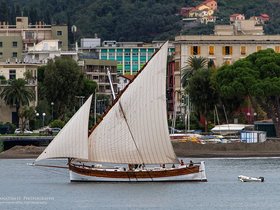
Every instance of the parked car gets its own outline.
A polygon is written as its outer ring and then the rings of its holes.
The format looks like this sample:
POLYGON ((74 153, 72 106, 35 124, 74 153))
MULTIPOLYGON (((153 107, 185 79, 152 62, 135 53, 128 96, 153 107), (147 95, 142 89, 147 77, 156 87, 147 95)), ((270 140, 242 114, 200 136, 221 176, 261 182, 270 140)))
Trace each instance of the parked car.
MULTIPOLYGON (((25 129, 23 133, 25 134, 32 134, 33 132, 27 129, 25 129)), ((18 134, 22 133, 22 132, 20 128, 17 128, 14 133, 17 134, 18 134)))
POLYGON ((60 132, 61 128, 50 128, 53 134, 56 134, 60 132))

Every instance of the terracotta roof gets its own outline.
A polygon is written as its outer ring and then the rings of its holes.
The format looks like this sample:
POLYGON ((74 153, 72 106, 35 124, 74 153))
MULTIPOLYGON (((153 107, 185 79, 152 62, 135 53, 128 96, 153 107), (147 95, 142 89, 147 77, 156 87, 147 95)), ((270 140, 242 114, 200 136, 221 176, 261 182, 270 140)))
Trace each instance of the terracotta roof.
POLYGON ((260 16, 269 18, 269 15, 265 14, 260 14, 260 16))
POLYGON ((214 1, 216 4, 216 0, 209 0, 205 0, 202 4, 210 2, 213 2, 214 1))
POLYGON ((122 77, 131 81, 135 76, 136 75, 131 75, 127 74, 125 75, 119 75, 122 77))
POLYGON ((242 14, 236 14, 238 13, 230 15, 230 17, 235 17, 240 15, 245 16, 242 14))

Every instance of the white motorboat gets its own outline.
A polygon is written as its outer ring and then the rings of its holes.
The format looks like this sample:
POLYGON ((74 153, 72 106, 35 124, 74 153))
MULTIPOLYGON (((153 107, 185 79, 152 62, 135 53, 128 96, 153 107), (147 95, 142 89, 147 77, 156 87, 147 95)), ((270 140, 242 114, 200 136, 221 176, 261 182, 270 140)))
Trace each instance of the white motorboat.
POLYGON ((264 182, 264 177, 252 177, 241 175, 239 175, 238 178, 241 182, 264 182))

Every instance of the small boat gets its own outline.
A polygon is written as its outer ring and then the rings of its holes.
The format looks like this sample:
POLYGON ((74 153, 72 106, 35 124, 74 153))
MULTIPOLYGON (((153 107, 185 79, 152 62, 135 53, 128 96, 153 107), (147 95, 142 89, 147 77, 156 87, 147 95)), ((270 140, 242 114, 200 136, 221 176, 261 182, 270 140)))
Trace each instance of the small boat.
POLYGON ((252 177, 241 175, 239 175, 238 178, 241 182, 264 182, 264 177, 252 177))
POLYGON ((43 152, 35 161, 52 158, 68 158, 68 167, 71 181, 105 181, 140 182, 163 181, 194 181, 207 182, 204 160, 198 163, 192 163, 187 165, 178 161, 172 146, 169 135, 168 128, 166 110, 166 71, 168 44, 168 41, 161 48, 151 59, 147 64, 134 78, 119 95, 97 124, 88 133, 88 122, 92 96, 84 104, 57 135, 43 152), (117 164, 117 166, 102 166, 103 163, 108 164, 117 164), (118 166, 121 164, 128 164, 128 168, 118 166), (162 167, 154 167, 161 165, 162 167))

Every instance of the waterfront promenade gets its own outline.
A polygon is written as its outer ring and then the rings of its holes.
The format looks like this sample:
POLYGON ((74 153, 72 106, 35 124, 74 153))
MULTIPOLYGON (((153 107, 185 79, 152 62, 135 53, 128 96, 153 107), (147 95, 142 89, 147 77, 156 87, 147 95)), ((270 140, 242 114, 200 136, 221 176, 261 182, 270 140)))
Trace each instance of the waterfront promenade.
MULTIPOLYGON (((172 142, 173 147, 175 152, 178 157, 200 157, 204 158, 219 157, 280 157, 280 140, 267 140, 266 142, 260 143, 252 143, 250 144, 246 143, 208 144, 200 144, 188 142, 172 142)), ((41 153, 51 140, 52 140, 53 136, 43 136, 37 137, 33 136, 23 137, 15 136, 17 137, 11 137, 7 139, 0 138, 0 142, 4 142, 4 146, 6 151, 0 152, 0 158, 4 159, 7 158, 35 158, 41 153)))

